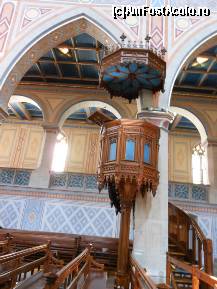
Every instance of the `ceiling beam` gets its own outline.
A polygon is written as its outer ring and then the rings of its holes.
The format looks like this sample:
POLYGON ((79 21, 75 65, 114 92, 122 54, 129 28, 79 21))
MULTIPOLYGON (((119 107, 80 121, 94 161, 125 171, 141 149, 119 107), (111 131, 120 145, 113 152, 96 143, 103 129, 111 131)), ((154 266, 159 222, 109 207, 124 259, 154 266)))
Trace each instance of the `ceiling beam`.
POLYGON ((9 105, 9 107, 13 112, 16 116, 17 117, 20 119, 25 119, 30 121, 32 118, 30 114, 23 104, 20 102, 10 102, 9 105))
POLYGON ((63 76, 62 72, 59 66, 57 61, 56 56, 53 49, 51 49, 51 53, 52 53, 54 59, 54 63, 60 77, 64 77, 63 76))
POLYGON ((43 81, 47 82, 46 81, 45 77, 41 70, 39 63, 36 62, 35 64, 39 72, 41 77, 43 80, 43 81))
MULTIPOLYGON (((100 65, 96 62, 87 61, 83 62, 79 61, 78 60, 76 53, 75 56, 76 61, 61 61, 57 60, 57 62, 56 60, 57 64, 67 64, 82 65, 89 65, 98 66, 100 65)), ((50 60, 40 59, 39 58, 38 63, 48 63, 48 64, 50 63, 55 64, 55 61, 54 60, 50 60)))
MULTIPOLYGON (((97 78, 87 78, 71 77, 64 77, 50 76, 46 76, 46 79, 64 80, 70 80, 85 81, 90 81, 97 82, 100 80, 97 78)), ((25 75, 24 77, 27 78, 38 77, 40 76, 30 75, 25 75)))
POLYGON ((32 121, 32 118, 29 112, 25 107, 23 103, 19 102, 16 103, 18 107, 22 112, 25 116, 26 119, 30 121, 31 119, 32 121))
POLYGON ((205 90, 209 90, 212 91, 217 89, 217 87, 207 86, 202 86, 186 85, 175 85, 174 88, 184 89, 188 89, 203 90, 201 89, 205 90))
POLYGON ((9 103, 8 106, 15 116, 19 119, 23 119, 20 115, 16 110, 13 105, 13 103, 9 103))
POLYGON ((217 70, 216 72, 214 71, 211 72, 210 70, 209 72, 202 70, 192 70, 190 69, 185 71, 188 73, 197 74, 202 74, 213 75, 217 75, 217 70))
POLYGON ((24 82, 23 80, 19 82, 18 86, 20 87, 24 86, 24 87, 28 86, 27 87, 31 86, 48 87, 52 86, 53 87, 61 88, 61 87, 77 89, 94 90, 98 90, 105 91, 105 89, 101 88, 100 88, 98 84, 91 84, 85 85, 84 83, 82 84, 75 84, 63 83, 59 83, 49 82, 51 83, 46 82, 34 81, 29 81, 25 80, 24 82))
POLYGON ((213 66, 216 61, 217 60, 212 60, 210 64, 207 69, 206 73, 203 74, 198 84, 198 86, 201 86, 206 78, 207 78, 208 74, 209 72, 210 74, 210 70, 211 70, 213 66))
POLYGON ((180 85, 184 79, 186 75, 186 71, 188 67, 189 63, 189 61, 187 61, 184 66, 181 72, 181 75, 179 80, 178 85, 180 85))
POLYGON ((93 123, 92 122, 89 118, 90 114, 91 116, 91 111, 90 107, 86 107, 88 108, 84 108, 84 109, 86 113, 87 117, 86 121, 89 123, 93 123))
MULTIPOLYGON (((74 56, 76 61, 76 64, 78 72, 80 79, 82 78, 81 68, 79 63, 77 53, 75 49, 72 51, 74 52, 74 56)), ((73 46, 73 48, 75 48, 75 44, 73 38, 71 38, 71 42, 73 46)))
MULTIPOLYGON (((60 44, 62 45, 59 45, 55 48, 67 48, 71 50, 81 50, 94 51, 98 51, 102 49, 103 48, 95 47, 85 47, 79 46, 79 47, 74 45, 72 46, 65 44, 67 45, 60 44)), ((73 42, 74 44, 74 41, 73 42)))
POLYGON ((177 126, 181 120, 182 118, 182 116, 178 114, 177 114, 172 124, 171 129, 172 130, 174 130, 177 126))

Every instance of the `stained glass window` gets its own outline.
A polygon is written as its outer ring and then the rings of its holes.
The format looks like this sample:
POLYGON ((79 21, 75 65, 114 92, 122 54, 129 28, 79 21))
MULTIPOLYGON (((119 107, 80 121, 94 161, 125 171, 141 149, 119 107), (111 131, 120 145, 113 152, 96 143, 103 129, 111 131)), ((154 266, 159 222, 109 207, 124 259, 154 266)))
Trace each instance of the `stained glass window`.
POLYGON ((144 162, 150 164, 150 144, 146 144, 148 143, 144 144, 144 162))
POLYGON ((116 160, 116 149, 117 145, 116 140, 112 140, 112 142, 110 144, 109 157, 109 161, 113 161, 116 160))
POLYGON ((125 159, 127 160, 131 160, 131 161, 135 160, 135 141, 131 140, 127 140, 126 142, 126 146, 125 159))

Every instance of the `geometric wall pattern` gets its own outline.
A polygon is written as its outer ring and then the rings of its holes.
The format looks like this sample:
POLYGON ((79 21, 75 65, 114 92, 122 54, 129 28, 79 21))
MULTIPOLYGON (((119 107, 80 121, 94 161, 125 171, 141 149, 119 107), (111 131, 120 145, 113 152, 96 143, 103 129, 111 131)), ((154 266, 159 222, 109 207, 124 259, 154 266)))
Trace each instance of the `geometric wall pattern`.
POLYGON ((17 197, 4 195, 0 195, 0 227, 7 228, 30 230, 56 232, 81 234, 88 235, 108 237, 117 237, 118 231, 118 224, 114 209, 110 208, 109 204, 105 203, 77 201, 54 199, 23 197, 17 197))
POLYGON ((191 184, 187 183, 183 183, 169 182, 169 188, 168 192, 169 198, 184 200, 198 201, 203 202, 208 201, 208 186, 202 185, 191 184))

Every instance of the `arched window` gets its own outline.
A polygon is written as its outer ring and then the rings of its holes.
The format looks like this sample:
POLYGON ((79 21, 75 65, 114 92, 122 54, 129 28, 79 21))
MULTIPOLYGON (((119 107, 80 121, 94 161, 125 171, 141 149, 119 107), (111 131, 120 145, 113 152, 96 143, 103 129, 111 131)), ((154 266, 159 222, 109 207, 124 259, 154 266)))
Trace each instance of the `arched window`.
POLYGON ((192 169, 193 183, 196 184, 205 184, 206 180, 205 179, 205 167, 206 169, 205 162, 205 151, 204 146, 203 148, 201 144, 199 144, 193 147, 192 156, 192 169))
POLYGON ((67 153, 68 146, 66 138, 62 133, 60 133, 57 135, 56 144, 54 150, 52 166, 52 171, 57 172, 63 172, 65 168, 65 164, 67 153))

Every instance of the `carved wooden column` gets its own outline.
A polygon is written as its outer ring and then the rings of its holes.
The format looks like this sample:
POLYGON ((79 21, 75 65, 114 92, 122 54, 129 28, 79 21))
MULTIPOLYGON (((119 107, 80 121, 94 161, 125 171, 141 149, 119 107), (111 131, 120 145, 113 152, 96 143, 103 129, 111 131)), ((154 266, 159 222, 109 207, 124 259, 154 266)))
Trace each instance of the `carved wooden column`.
POLYGON ((121 284, 126 288, 128 288, 129 278, 128 273, 127 275, 128 270, 129 250, 129 241, 130 223, 131 211, 136 195, 136 182, 135 180, 131 181, 128 179, 125 181, 124 179, 120 181, 119 189, 121 208, 121 215, 120 228, 119 241, 118 252, 117 275, 117 284, 121 284))

